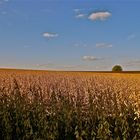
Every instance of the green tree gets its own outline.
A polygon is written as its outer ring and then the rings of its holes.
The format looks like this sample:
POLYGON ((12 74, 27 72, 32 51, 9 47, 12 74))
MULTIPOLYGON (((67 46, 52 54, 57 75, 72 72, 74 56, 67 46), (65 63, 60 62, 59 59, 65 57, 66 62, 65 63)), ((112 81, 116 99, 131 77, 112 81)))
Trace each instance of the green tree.
POLYGON ((119 65, 115 65, 112 69, 112 71, 117 72, 123 71, 122 67, 119 65))

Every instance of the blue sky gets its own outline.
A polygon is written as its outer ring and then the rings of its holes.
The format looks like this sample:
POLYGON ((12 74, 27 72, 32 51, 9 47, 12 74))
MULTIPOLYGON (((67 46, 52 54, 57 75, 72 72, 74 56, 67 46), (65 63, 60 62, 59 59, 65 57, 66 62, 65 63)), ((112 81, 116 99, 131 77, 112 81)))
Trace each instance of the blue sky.
POLYGON ((13 68, 41 69, 62 70, 111 70, 112 66, 116 64, 119 64, 123 66, 124 70, 140 70, 140 0, 0 0, 0 67, 13 68))

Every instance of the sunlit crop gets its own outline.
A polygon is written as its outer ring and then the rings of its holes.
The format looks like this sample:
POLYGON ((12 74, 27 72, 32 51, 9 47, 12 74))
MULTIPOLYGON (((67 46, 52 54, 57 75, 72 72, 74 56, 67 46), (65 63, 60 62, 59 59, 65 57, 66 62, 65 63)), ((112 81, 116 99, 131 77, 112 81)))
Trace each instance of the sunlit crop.
POLYGON ((10 140, 11 139, 21 139, 56 140, 60 139, 65 140, 87 140, 102 139, 111 140, 131 139, 136 140, 140 138, 140 74, 97 73, 67 72, 47 72, 25 71, 0 71, 0 139, 10 140))

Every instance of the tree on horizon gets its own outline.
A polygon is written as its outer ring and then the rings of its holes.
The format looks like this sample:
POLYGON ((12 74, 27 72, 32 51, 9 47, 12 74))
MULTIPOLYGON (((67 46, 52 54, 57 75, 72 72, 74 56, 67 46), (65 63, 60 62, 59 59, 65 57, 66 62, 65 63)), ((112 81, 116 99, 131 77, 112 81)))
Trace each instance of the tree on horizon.
POLYGON ((115 65, 112 69, 113 72, 119 72, 123 71, 122 67, 119 65, 115 65))

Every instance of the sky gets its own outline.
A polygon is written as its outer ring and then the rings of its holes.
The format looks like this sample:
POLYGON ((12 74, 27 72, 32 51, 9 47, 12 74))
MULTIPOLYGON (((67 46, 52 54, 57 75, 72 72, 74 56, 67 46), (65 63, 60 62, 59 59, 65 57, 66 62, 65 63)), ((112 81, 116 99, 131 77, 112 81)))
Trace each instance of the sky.
POLYGON ((0 0, 0 68, 10 68, 33 69, 53 70, 92 71, 102 71, 111 70, 114 65, 118 64, 122 66, 124 70, 140 70, 140 0, 0 0))

